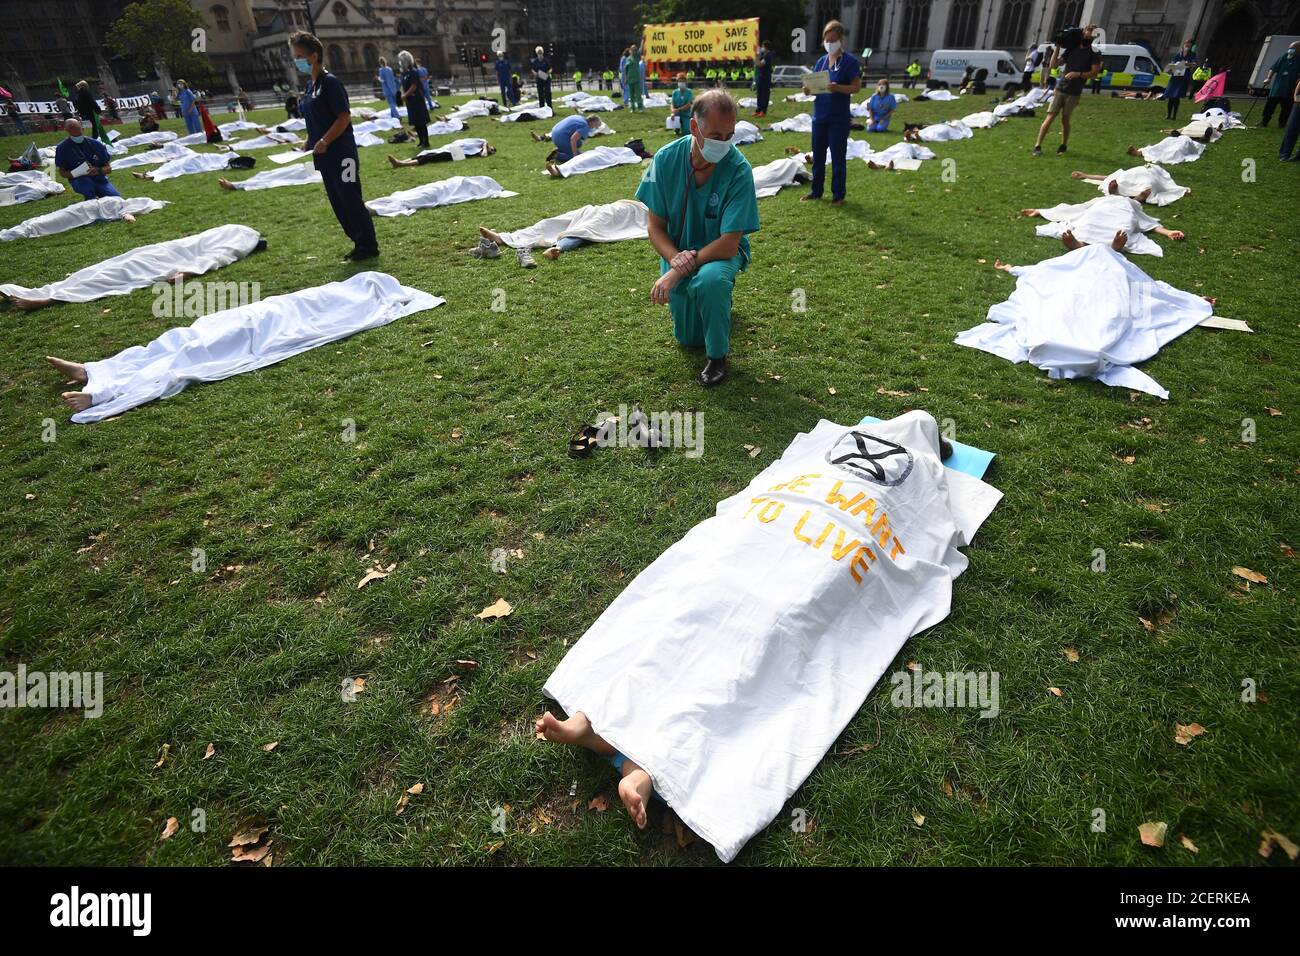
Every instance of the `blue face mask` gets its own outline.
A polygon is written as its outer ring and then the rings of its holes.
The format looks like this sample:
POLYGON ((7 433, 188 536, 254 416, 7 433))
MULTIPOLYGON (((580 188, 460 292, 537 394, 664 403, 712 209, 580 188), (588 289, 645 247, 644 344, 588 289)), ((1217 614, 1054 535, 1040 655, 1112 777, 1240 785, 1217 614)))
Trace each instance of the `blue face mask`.
POLYGON ((70 137, 73 142, 79 144, 83 143, 85 138, 84 135, 78 135, 70 137))
POLYGON ((725 158, 733 147, 729 140, 724 141, 711 139, 701 139, 700 144, 700 152, 705 161, 711 164, 716 164, 725 158))
POLYGON ((305 74, 310 74, 312 70, 309 60, 305 58, 297 57, 294 61, 295 66, 300 73, 305 74))

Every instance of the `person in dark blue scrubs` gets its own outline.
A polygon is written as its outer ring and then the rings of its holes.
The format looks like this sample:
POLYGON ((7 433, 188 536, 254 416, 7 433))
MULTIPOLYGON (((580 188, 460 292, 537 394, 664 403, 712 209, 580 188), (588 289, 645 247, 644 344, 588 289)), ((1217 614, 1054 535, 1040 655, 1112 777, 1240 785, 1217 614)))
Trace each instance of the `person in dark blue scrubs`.
POLYGON ((55 165, 60 175, 68 180, 74 191, 87 200, 103 197, 121 196, 110 182, 107 175, 111 170, 110 157, 104 144, 96 139, 84 136, 82 125, 78 120, 71 119, 64 123, 68 138, 59 143, 55 150, 55 165), (75 177, 71 174, 84 165, 88 171, 75 177))
POLYGON ((376 257, 379 251, 372 219, 364 204, 361 185, 359 156, 351 125, 349 100, 343 82, 323 69, 323 46, 312 33, 296 32, 290 39, 295 65, 300 73, 309 74, 311 78, 300 102, 300 112, 306 123, 306 148, 312 152, 314 166, 321 173, 329 202, 341 226, 355 246, 345 258, 354 262, 376 257))
POLYGON ((816 200, 821 198, 824 190, 826 155, 829 148, 832 165, 832 205, 844 203, 847 177, 847 145, 851 121, 851 97, 861 89, 861 67, 857 58, 843 49, 844 27, 838 20, 830 20, 823 29, 823 40, 826 53, 816 63, 814 72, 830 72, 827 92, 816 91, 813 109, 812 136, 813 174, 811 191, 800 200, 816 200))

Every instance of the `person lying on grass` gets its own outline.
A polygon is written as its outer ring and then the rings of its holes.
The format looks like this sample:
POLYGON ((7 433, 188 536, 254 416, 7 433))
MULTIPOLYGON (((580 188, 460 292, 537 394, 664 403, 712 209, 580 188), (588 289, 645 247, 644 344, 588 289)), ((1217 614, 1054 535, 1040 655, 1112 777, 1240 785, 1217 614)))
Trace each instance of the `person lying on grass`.
POLYGON ((1150 203, 1154 205, 1166 205, 1192 192, 1190 187, 1180 187, 1163 167, 1150 164, 1125 170, 1117 170, 1109 175, 1088 173, 1077 171, 1071 172, 1071 179, 1102 183, 1103 192, 1112 195, 1121 195, 1135 200, 1140 203, 1150 203))
POLYGON ((1166 228, 1143 211, 1137 201, 1124 196, 1104 195, 1080 204, 1061 204, 1045 209, 1027 208, 1020 211, 1025 218, 1044 218, 1048 223, 1036 229, 1038 236, 1059 238, 1068 251, 1090 244, 1109 244, 1114 248, 1136 254, 1163 255, 1161 248, 1144 234, 1150 232, 1178 241, 1186 238, 1183 232, 1166 228), (1116 247, 1114 243, 1119 235, 1124 235, 1125 246, 1116 247))
POLYGON ((413 167, 431 163, 451 161, 455 160, 458 151, 464 159, 494 155, 497 149, 490 145, 486 140, 477 138, 463 138, 436 148, 421 151, 414 158, 403 160, 390 154, 387 158, 393 168, 413 167))

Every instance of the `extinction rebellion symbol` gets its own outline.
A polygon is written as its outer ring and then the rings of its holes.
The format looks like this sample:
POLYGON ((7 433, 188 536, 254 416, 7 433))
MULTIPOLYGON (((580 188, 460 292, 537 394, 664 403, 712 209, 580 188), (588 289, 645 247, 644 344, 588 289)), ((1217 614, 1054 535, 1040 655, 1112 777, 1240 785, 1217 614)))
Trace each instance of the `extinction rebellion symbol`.
POLYGON ((845 434, 829 451, 826 459, 828 463, 835 465, 861 478, 886 486, 896 486, 906 479, 912 470, 914 462, 912 454, 905 447, 862 431, 852 430, 845 434))

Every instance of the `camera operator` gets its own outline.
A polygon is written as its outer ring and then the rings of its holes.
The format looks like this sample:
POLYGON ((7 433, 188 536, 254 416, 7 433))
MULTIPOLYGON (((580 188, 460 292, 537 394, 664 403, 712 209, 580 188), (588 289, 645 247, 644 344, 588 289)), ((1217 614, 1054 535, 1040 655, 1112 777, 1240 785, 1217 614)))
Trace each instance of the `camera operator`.
POLYGON ((1033 150, 1033 156, 1041 155, 1043 142, 1057 114, 1061 115, 1061 143, 1057 150, 1058 154, 1066 153, 1070 127, 1070 118, 1086 83, 1101 73, 1102 55, 1091 47, 1097 30, 1095 23, 1081 29, 1074 27, 1065 29, 1056 39, 1056 48, 1051 67, 1060 67, 1060 75, 1045 118, 1040 128, 1033 150))

